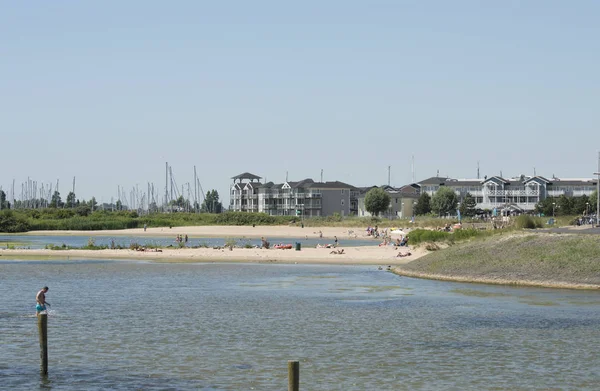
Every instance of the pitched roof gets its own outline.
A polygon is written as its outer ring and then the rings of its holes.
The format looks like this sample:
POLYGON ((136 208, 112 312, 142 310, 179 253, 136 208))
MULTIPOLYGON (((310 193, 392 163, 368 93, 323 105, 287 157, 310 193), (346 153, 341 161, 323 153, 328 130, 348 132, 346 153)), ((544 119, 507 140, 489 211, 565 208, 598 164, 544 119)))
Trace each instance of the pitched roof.
POLYGON ((354 190, 357 188, 356 187, 346 183, 338 181, 333 181, 331 182, 315 182, 310 185, 311 188, 320 189, 349 189, 354 190))
POLYGON ((482 182, 480 183, 486 183, 492 180, 493 179, 495 179, 505 183, 506 184, 510 184, 510 181, 499 176, 491 176, 493 177, 489 177, 482 182))
POLYGON ((569 178, 561 179, 555 178, 554 180, 550 182, 550 185, 555 186, 587 186, 596 185, 596 180, 591 178, 589 179, 579 179, 569 178))
POLYGON ((444 185, 449 186, 479 186, 482 184, 482 180, 478 179, 448 179, 444 184, 444 185))
POLYGON ((523 181, 524 184, 528 183, 532 181, 541 181, 546 183, 547 184, 552 182, 544 177, 540 176, 534 176, 536 177, 531 177, 523 181))
POLYGON ((418 184, 423 185, 423 184, 432 185, 440 185, 446 182, 449 178, 441 177, 431 177, 422 181, 418 182, 418 184))
POLYGON ((262 179, 262 178, 256 175, 246 172, 243 173, 238 175, 231 178, 232 179, 249 179, 251 180, 262 179))

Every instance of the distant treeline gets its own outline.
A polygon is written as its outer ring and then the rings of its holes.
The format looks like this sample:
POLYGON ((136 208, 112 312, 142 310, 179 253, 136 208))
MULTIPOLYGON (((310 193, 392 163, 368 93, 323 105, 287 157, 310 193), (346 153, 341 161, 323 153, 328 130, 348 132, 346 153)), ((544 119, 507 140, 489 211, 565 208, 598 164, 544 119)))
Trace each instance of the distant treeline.
POLYGON ((11 233, 45 230, 109 230, 150 227, 200 226, 209 225, 274 225, 305 224, 315 226, 332 225, 343 222, 351 226, 358 226, 367 225, 373 221, 380 221, 380 219, 362 218, 344 219, 338 214, 325 217, 315 217, 304 220, 296 216, 271 216, 264 213, 230 212, 218 213, 188 213, 184 212, 168 213, 155 213, 140 215, 135 211, 114 211, 100 210, 89 213, 78 213, 78 209, 44 208, 45 209, 13 210, 0 210, 0 232, 11 233))
POLYGON ((0 211, 0 232, 11 233, 44 230, 107 230, 148 227, 159 227, 205 225, 277 225, 288 224, 294 221, 298 221, 298 217, 290 216, 272 216, 262 213, 228 212, 219 214, 205 213, 154 213, 140 216, 136 211, 96 211, 86 215, 79 215, 75 209, 46 208, 37 210, 6 210, 0 211))

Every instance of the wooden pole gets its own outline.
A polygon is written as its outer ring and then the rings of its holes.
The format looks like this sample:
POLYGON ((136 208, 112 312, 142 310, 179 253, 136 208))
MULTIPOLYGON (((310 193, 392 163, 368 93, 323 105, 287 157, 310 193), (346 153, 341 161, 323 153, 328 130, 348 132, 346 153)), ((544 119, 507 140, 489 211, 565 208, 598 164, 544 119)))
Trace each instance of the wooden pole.
POLYGON ((40 349, 40 360, 41 358, 40 367, 40 372, 42 376, 47 376, 48 372, 48 362, 47 339, 47 314, 38 314, 38 326, 40 349))
POLYGON ((293 360, 288 360, 288 391, 299 391, 299 361, 293 360))

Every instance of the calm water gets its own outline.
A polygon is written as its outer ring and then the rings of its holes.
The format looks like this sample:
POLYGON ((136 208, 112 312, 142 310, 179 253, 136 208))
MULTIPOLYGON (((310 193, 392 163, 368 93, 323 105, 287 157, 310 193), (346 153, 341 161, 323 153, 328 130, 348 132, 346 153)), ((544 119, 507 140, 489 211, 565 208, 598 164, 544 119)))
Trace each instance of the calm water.
MULTIPOLYGON (((42 236, 20 235, 0 235, 0 247, 6 246, 6 243, 17 243, 16 247, 37 249, 42 248, 49 244, 59 246, 63 244, 68 246, 79 247, 87 245, 91 237, 85 236, 42 236)), ((140 237, 132 236, 93 236, 94 244, 99 246, 104 245, 110 246, 113 241, 117 245, 128 247, 132 243, 156 245, 163 246, 178 245, 175 241, 175 235, 151 237, 145 236, 140 237)), ((269 237, 268 239, 272 246, 279 243, 292 244, 298 242, 302 243, 302 247, 314 247, 318 244, 324 245, 329 243, 333 243, 333 239, 304 238, 285 238, 269 237)), ((190 238, 187 246, 223 246, 229 238, 190 238)), ((341 239, 339 242, 340 246, 346 247, 359 246, 370 246, 379 244, 381 240, 367 239, 347 240, 341 239)), ((261 246, 261 238, 234 238, 239 246, 243 246, 247 244, 254 246, 261 246)))
POLYGON ((450 283, 403 278, 373 267, 294 265, 199 264, 164 264, 103 261, 58 262, 4 261, 0 261, 0 388, 14 390, 98 390, 111 389, 170 390, 284 390, 287 386, 287 359, 300 359, 301 390, 513 390, 550 389, 597 390, 600 383, 600 292, 516 288, 450 283), (49 322, 49 378, 39 378, 39 348, 33 299, 39 287, 49 284, 48 300, 53 304, 49 322))

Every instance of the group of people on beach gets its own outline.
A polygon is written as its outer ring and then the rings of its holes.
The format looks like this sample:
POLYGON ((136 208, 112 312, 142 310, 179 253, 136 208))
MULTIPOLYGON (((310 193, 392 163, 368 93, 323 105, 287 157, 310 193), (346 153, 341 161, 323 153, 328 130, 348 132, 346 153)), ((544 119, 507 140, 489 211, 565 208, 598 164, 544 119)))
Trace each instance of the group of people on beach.
POLYGON ((183 243, 187 244, 188 242, 188 236, 187 234, 183 235, 185 236, 178 234, 175 239, 176 243, 183 243))
POLYGON ((379 237, 380 235, 377 224, 375 227, 368 226, 366 230, 367 234, 367 236, 379 237))

